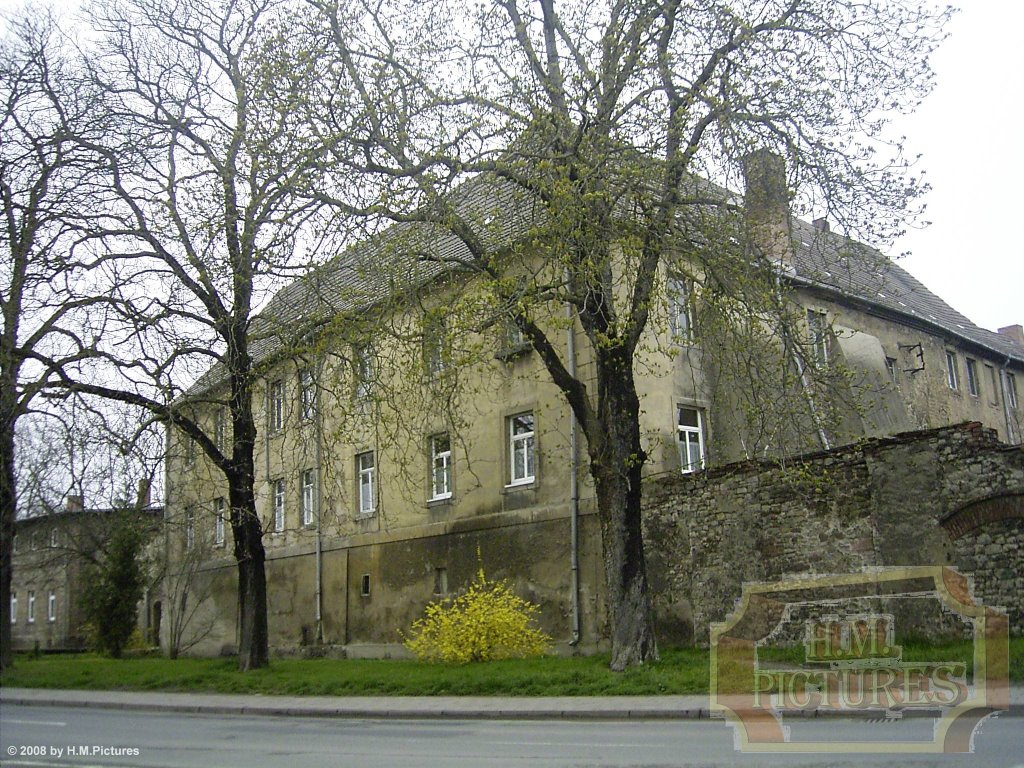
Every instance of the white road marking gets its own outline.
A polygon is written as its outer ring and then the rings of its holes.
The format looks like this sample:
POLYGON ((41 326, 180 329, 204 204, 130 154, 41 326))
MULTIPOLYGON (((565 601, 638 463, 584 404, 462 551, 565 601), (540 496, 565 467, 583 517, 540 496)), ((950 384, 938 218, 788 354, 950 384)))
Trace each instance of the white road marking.
POLYGON ((66 727, 67 723, 65 722, 38 721, 10 719, 2 719, 0 722, 9 724, 26 725, 51 726, 54 727, 66 727))

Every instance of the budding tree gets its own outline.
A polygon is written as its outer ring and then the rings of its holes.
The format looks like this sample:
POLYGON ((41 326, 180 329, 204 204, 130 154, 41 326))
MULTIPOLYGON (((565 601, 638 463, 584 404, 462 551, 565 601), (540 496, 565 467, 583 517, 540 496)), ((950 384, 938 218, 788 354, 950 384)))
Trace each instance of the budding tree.
POLYGON ((314 186, 321 151, 309 132, 296 123, 291 106, 308 87, 310 61, 289 56, 288 4, 271 0, 235 0, 225 3, 126 0, 95 5, 91 10, 90 74, 114 127, 87 147, 101 157, 107 174, 103 198, 107 216, 79 248, 104 258, 104 311, 90 313, 78 341, 89 365, 62 371, 61 384, 78 393, 114 399, 143 408, 170 427, 172 449, 195 446, 223 478, 238 574, 239 664, 243 671, 268 664, 267 607, 262 526, 256 507, 254 452, 257 432, 254 389, 259 374, 253 349, 272 332, 253 320, 265 297, 305 261, 304 243, 315 252, 318 205, 304 202, 295 191, 314 186))
MULTIPOLYGON (((737 196, 744 158, 761 149, 784 158, 797 205, 835 220, 842 233, 880 246, 890 241, 920 189, 898 143, 885 143, 886 115, 915 106, 931 86, 928 56, 940 39, 948 13, 888 0, 742 0, 738 2, 502 0, 473 5, 447 0, 421 1, 311 0, 305 31, 319 77, 301 106, 309 129, 330 139, 335 174, 320 195, 348 213, 428 224, 458 238, 461 246, 446 257, 448 266, 471 275, 499 312, 520 329, 565 397, 584 435, 600 516, 615 670, 656 658, 641 528, 641 483, 646 459, 635 376, 639 352, 663 295, 664 271, 669 263, 741 305, 747 296, 735 279, 720 279, 724 262, 769 265, 776 257, 749 238, 765 227, 743 225, 737 196), (585 377, 575 372, 555 336, 566 307, 587 341, 594 364, 585 377), (465 182, 476 177, 504 191, 484 207, 465 205, 465 182), (530 209, 529 220, 512 227, 513 242, 502 236, 510 210, 530 209)), ((779 303, 768 289, 757 311, 764 316, 779 303)))

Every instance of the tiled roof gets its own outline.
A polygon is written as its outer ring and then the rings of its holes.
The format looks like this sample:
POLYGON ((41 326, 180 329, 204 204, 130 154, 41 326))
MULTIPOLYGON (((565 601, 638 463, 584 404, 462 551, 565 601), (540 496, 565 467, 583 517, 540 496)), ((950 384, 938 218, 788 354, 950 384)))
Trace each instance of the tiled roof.
POLYGON ((980 346, 995 354, 1024 364, 1024 348, 1008 336, 981 328, 929 290, 911 274, 879 252, 858 243, 851 243, 838 234, 820 231, 806 221, 794 220, 793 231, 796 251, 795 282, 841 294, 858 302, 900 315, 919 325, 924 324, 949 337, 980 346))
MULTIPOLYGON (((338 314, 363 311, 400 292, 423 285, 455 269, 470 255, 464 243, 439 225, 401 222, 354 246, 332 260, 281 289, 253 321, 250 351, 254 360, 263 361, 277 353, 286 343, 338 314)), ((930 291, 914 277, 879 252, 795 219, 793 224, 796 258, 794 280, 807 286, 838 293, 852 299, 924 323, 953 337, 979 346, 1024 364, 1024 349, 1008 337, 977 326, 930 291)), ((478 176, 452 191, 458 213, 482 225, 490 248, 524 237, 541 214, 535 201, 512 184, 478 176)), ((201 392, 224 380, 223 366, 215 364, 189 390, 190 394, 201 392)))

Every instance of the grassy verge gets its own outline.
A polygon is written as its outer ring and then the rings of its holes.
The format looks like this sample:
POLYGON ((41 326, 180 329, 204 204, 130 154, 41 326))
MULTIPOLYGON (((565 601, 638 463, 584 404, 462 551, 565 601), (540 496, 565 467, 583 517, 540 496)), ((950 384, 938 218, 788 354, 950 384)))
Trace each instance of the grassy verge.
POLYGON ((19 657, 13 670, 3 675, 0 685, 15 687, 313 695, 506 695, 529 696, 568 695, 638 695, 698 693, 708 690, 708 652, 688 649, 664 651, 660 662, 619 674, 608 671, 608 656, 514 660, 458 665, 431 664, 404 660, 275 659, 268 669, 239 674, 232 659, 190 659, 138 658, 114 660, 90 654, 70 656, 19 657))
MULTIPOLYGON (((609 672, 607 655, 573 658, 546 658, 457 665, 430 664, 403 660, 380 660, 278 659, 267 669, 244 674, 238 672, 232 659, 181 659, 173 661, 157 657, 114 660, 90 654, 18 658, 15 668, 3 675, 0 685, 14 687, 274 694, 289 695, 514 695, 518 696, 589 695, 647 695, 707 693, 709 652, 696 649, 671 649, 662 652, 662 661, 620 674, 609 672)), ((910 642, 904 646, 904 661, 946 661, 971 658, 970 643, 931 645, 910 642)), ((1024 683, 1024 638, 1014 638, 1010 645, 1010 678, 1016 683, 1024 683)), ((802 659, 802 648, 768 654, 777 660, 798 664, 802 659)))

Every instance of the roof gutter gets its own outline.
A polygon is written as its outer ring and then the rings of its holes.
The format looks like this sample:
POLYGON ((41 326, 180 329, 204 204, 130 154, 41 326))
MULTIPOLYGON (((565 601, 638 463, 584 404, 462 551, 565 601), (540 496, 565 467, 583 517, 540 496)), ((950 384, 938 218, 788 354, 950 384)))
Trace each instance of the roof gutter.
POLYGON ((1005 358, 1004 369, 1011 361, 1024 367, 1024 356, 1016 357, 1007 354, 1006 350, 998 349, 983 342, 968 337, 937 322, 915 313, 903 312, 897 309, 872 301, 868 297, 849 292, 827 284, 803 276, 788 274, 785 278, 806 288, 850 301, 870 309, 883 316, 894 317, 908 325, 924 331, 933 333, 937 331, 939 335, 954 336, 963 343, 971 345, 996 357, 1005 358))

